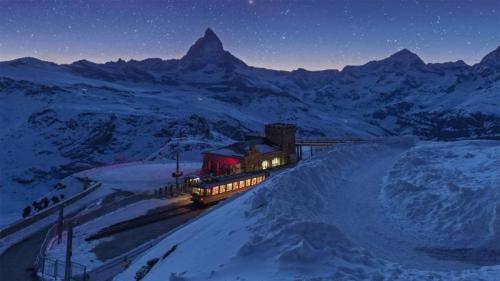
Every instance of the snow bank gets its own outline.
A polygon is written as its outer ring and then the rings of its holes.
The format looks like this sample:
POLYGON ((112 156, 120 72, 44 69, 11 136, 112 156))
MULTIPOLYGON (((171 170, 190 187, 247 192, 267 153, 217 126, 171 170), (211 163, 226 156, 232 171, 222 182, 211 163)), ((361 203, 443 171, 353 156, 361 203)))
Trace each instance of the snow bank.
POLYGON ((500 141, 461 141, 448 143, 430 143, 416 147, 400 158, 388 174, 382 194, 382 198, 386 203, 389 213, 417 236, 425 236, 440 246, 461 247, 476 247, 493 237, 500 237, 496 208, 500 210, 500 141))
MULTIPOLYGON (((73 233, 73 260, 86 266, 88 270, 92 269, 102 264, 103 261, 99 260, 92 251, 96 247, 101 243, 109 241, 113 239, 113 237, 102 238, 97 240, 87 241, 85 239, 103 229, 104 228, 119 222, 138 217, 145 214, 150 210, 170 204, 176 201, 176 198, 167 200, 163 199, 150 199, 137 202, 104 215, 74 228, 73 233)), ((59 245, 56 237, 51 241, 47 250, 47 256, 61 261, 65 261, 66 244, 67 234, 65 230, 63 234, 63 240, 59 245)))
MULTIPOLYGON (((79 173, 79 175, 85 175, 92 179, 103 183, 103 186, 109 188, 114 188, 126 191, 135 192, 143 192, 152 191, 156 188, 163 187, 171 183, 175 183, 175 178, 172 177, 172 173, 175 172, 176 163, 159 163, 137 162, 127 163, 102 167, 89 170, 79 173)), ((201 163, 197 162, 191 162, 187 163, 181 163, 180 166, 185 175, 195 172, 201 168, 201 163)))
POLYGON ((447 264, 431 258, 413 248, 414 242, 405 239, 404 232, 391 233, 392 228, 385 224, 383 213, 373 206, 380 204, 378 195, 382 186, 383 175, 411 145, 413 141, 404 141, 399 143, 338 146, 325 156, 302 163, 296 167, 275 175, 252 191, 226 203, 177 231, 165 239, 114 280, 134 280, 135 273, 151 259, 160 259, 143 280, 295 280, 328 278, 334 280, 464 280, 493 280, 500 272, 500 267, 493 266, 480 268, 461 264, 447 264), (410 260, 425 261, 417 267, 408 266, 403 260, 385 258, 405 256, 410 260), (432 270, 430 266, 435 263, 454 269, 446 271, 432 270), (175 245, 176 249, 165 258, 162 257, 175 245), (376 245, 383 245, 379 252, 376 245))

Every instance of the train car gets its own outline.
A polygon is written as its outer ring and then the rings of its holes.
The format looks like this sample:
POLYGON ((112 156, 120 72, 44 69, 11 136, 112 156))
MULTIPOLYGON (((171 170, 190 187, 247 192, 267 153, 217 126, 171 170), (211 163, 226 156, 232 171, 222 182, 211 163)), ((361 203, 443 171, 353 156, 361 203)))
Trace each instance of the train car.
POLYGON ((247 190, 262 182, 269 177, 269 172, 265 171, 260 171, 262 172, 247 173, 231 176, 213 179, 214 180, 202 180, 197 185, 192 188, 192 200, 195 204, 204 205, 208 205, 227 198, 235 194, 235 193, 247 190))

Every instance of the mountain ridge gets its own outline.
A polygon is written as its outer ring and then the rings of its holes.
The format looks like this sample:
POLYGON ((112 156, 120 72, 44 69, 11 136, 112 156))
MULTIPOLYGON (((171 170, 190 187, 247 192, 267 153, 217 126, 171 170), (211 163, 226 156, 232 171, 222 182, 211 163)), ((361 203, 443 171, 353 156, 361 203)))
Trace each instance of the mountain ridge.
MULTIPOLYGON (((426 63, 416 54, 405 48, 400 50, 385 58, 371 61, 361 65, 347 65, 341 70, 327 68, 322 70, 308 70, 300 67, 294 70, 277 70, 251 66, 247 65, 244 61, 233 55, 228 51, 224 49, 222 42, 217 35, 211 28, 207 28, 203 37, 201 37, 190 47, 185 55, 180 58, 162 59, 164 58, 148 58, 141 60, 130 59, 126 61, 120 58, 116 61, 110 61, 102 63, 98 63, 83 59, 67 64, 58 64, 32 57, 24 57, 6 61, 0 61, 0 63, 9 63, 22 62, 25 64, 30 62, 43 63, 48 63, 59 66, 66 66, 70 68, 73 65, 84 62, 99 66, 102 65, 114 65, 118 64, 127 65, 133 64, 136 67, 140 67, 144 64, 153 61, 158 65, 165 64, 173 65, 180 64, 189 69, 194 70, 202 68, 207 64, 218 64, 221 66, 232 69, 239 67, 250 67, 260 69, 264 69, 289 73, 297 71, 317 72, 330 71, 336 70, 342 73, 346 70, 350 70, 354 68, 379 66, 380 64, 393 63, 405 66, 416 66, 444 64, 450 64, 455 62, 438 62, 426 63)), ((499 64, 500 58, 500 46, 494 50, 485 55, 480 62, 473 65, 495 64, 499 64)), ((460 59, 454 63, 461 62, 468 67, 473 66, 467 64, 460 59)))

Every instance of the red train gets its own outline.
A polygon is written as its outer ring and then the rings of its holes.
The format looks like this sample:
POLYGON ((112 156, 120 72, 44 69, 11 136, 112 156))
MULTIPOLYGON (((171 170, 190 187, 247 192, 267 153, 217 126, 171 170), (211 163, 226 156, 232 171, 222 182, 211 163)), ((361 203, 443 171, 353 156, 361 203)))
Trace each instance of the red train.
POLYGON ((227 198, 238 192, 244 191, 262 182, 269 177, 269 172, 265 171, 259 171, 261 172, 245 173, 233 176, 221 177, 215 178, 211 180, 206 179, 202 180, 191 180, 192 187, 192 201, 197 204, 202 205, 207 205, 227 198))

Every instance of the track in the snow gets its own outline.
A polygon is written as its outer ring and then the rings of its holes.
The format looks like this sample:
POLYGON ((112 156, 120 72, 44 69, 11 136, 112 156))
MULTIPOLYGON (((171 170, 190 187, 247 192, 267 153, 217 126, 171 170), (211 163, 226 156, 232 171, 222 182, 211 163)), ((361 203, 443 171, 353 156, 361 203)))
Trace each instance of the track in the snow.
POLYGON ((104 228, 92 235, 86 238, 86 241, 90 241, 106 237, 125 231, 139 227, 159 221, 169 219, 189 213, 194 211, 200 208, 191 203, 186 204, 168 208, 151 213, 128 220, 120 222, 104 228))

